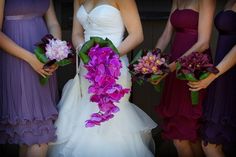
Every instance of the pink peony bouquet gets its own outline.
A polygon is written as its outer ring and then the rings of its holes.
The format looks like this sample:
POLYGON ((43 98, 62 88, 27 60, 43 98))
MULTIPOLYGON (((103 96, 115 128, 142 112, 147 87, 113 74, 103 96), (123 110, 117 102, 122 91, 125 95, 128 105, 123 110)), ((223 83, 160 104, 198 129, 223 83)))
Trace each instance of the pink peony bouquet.
MULTIPOLYGON (((44 63, 44 68, 52 66, 54 64, 58 65, 59 66, 63 66, 67 65, 71 63, 75 53, 75 50, 70 42, 63 41, 58 39, 56 39, 50 34, 48 34, 43 37, 40 42, 35 44, 36 47, 34 51, 37 58, 38 58, 40 62, 44 63)), ((44 85, 48 82, 49 76, 45 77, 47 78, 40 77, 40 82, 43 86, 44 85)))
MULTIPOLYGON (((132 62, 130 63, 129 68, 135 82, 136 82, 140 85, 142 85, 144 81, 148 81, 148 82, 152 81, 156 81, 160 79, 163 75, 169 72, 169 69, 167 63, 167 57, 161 54, 161 53, 160 49, 154 49, 153 51, 149 51, 143 55, 143 51, 142 50, 138 52, 138 53, 134 58, 132 62)), ((160 91, 160 87, 159 85, 155 85, 154 88, 158 91, 160 91)))
MULTIPOLYGON (((177 61, 176 75, 178 79, 182 80, 193 81, 198 81, 207 78, 210 73, 212 73, 216 74, 219 72, 217 68, 210 62, 211 60, 209 55, 207 54, 200 53, 196 52, 194 52, 190 54, 190 55, 182 57, 179 59, 177 61)), ((191 94, 192 105, 196 105, 200 102, 198 102, 198 97, 199 93, 197 92, 192 91, 191 94)))
POLYGON ((85 64, 84 66, 88 71, 85 77, 91 84, 87 92, 93 95, 89 98, 91 102, 95 102, 98 106, 99 112, 91 114, 90 119, 85 122, 85 127, 92 127, 96 125, 100 125, 101 123, 109 120, 114 117, 114 113, 119 112, 119 107, 115 105, 125 94, 129 93, 130 89, 124 88, 116 82, 121 74, 120 70, 122 67, 121 60, 120 62, 118 51, 109 39, 103 39, 99 37, 91 37, 89 41, 84 44, 79 52, 80 57, 85 64))

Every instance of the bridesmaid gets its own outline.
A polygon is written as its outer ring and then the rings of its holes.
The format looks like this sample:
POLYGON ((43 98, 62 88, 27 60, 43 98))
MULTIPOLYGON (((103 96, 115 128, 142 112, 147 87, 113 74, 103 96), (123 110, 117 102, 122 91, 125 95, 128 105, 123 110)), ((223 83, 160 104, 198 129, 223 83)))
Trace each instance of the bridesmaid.
POLYGON ((45 156, 47 149, 47 143, 56 139, 55 133, 55 129, 52 122, 57 118, 57 111, 55 106, 57 98, 57 85, 56 76, 52 73, 56 68, 55 66, 44 70, 42 63, 38 61, 33 52, 34 46, 35 43, 40 41, 41 38, 49 32, 58 38, 61 38, 61 31, 54 12, 52 1, 48 0, 0 0, 0 47, 3 51, 0 54, 0 138, 0 144, 20 144, 20 156, 25 157, 41 157, 45 156), (43 76, 48 75, 53 75, 47 85, 41 86, 39 82, 39 75, 43 76))
POLYGON ((217 47, 215 58, 215 64, 220 71, 217 75, 211 74, 205 79, 198 82, 189 82, 192 91, 196 91, 200 90, 209 86, 207 96, 204 102, 203 114, 203 118, 202 137, 203 143, 202 147, 207 157, 223 157, 224 153, 222 148, 230 145, 234 146, 235 150, 236 138, 236 96, 235 92, 236 86, 235 82, 236 80, 236 65, 235 67, 236 59, 236 0, 229 0, 226 5, 223 11, 219 12, 215 19, 215 25, 219 32, 217 47))
MULTIPOLYGON (((178 80, 175 73, 176 66, 175 61, 180 57, 191 54, 192 52, 209 53, 209 44, 211 35, 213 18, 215 7, 215 0, 173 0, 171 14, 164 31, 156 44, 156 48, 163 50, 165 50, 173 35, 173 41, 171 47, 171 57, 170 59, 171 63, 169 66, 172 72, 167 76, 161 101, 157 109, 158 113, 163 120, 162 128, 163 130, 163 138, 170 140, 172 140, 177 150, 179 157, 201 157, 203 154, 199 140, 198 132, 199 126, 199 120, 202 114, 202 99, 205 94, 201 92, 199 104, 196 106, 192 106, 190 96, 190 92, 186 81, 178 80)), ((160 82, 152 82, 156 84, 160 82)))

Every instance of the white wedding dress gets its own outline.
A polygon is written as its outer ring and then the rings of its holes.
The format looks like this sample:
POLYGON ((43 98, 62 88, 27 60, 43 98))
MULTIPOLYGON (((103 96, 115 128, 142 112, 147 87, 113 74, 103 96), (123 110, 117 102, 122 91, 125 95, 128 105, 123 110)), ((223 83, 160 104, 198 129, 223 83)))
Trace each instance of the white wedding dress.
MULTIPOLYGON (((58 119, 55 123, 57 130, 56 134, 58 139, 55 143, 50 144, 48 155, 50 157, 154 157, 154 145, 150 130, 158 126, 147 114, 133 104, 129 102, 129 98, 130 94, 126 94, 117 105, 120 109, 113 118, 108 121, 101 123, 101 125, 88 128, 85 127, 85 121, 89 119, 92 113, 98 112, 98 106, 94 103, 90 102, 90 96, 88 93, 89 82, 83 76, 88 72, 81 64, 77 74, 74 79, 68 81, 63 90, 63 94, 58 106, 59 108, 59 115, 58 119)), ((109 38, 117 47, 121 43, 125 29, 119 10, 107 4, 103 4, 98 6, 88 13, 82 4, 77 13, 77 17, 84 29, 85 42, 92 36, 98 36, 104 38, 109 38)), ((124 88, 131 88, 131 77, 127 68, 128 64, 128 60, 126 56, 121 58, 123 66, 121 70, 121 75, 118 81, 124 88)))

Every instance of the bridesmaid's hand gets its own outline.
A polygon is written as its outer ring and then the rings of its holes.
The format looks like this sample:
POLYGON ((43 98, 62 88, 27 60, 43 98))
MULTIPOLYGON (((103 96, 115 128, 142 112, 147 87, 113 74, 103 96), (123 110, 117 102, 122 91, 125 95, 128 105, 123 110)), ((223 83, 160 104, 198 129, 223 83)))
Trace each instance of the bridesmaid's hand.
POLYGON ((217 75, 211 73, 208 77, 202 80, 195 82, 189 82, 188 84, 190 87, 190 89, 188 90, 193 91, 199 91, 199 90, 207 88, 211 83, 212 82, 217 78, 217 75))
POLYGON ((39 61, 36 57, 36 56, 32 54, 29 58, 28 61, 28 62, 35 71, 43 77, 45 78, 45 77, 53 74, 51 72, 48 68, 46 69, 43 68, 44 64, 39 61))
POLYGON ((56 64, 51 65, 50 67, 44 68, 43 69, 52 75, 58 68, 59 66, 56 64))
POLYGON ((169 68, 171 72, 174 72, 176 69, 176 64, 177 63, 173 62, 169 64, 169 68))

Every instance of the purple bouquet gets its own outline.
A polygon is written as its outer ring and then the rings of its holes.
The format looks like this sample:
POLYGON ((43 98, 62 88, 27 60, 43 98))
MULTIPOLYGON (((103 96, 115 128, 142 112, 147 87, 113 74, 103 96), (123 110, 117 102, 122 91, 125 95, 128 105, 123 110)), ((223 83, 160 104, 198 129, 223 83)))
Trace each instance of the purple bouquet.
MULTIPOLYGON (((48 34, 43 37, 40 42, 35 44, 36 47, 34 51, 36 56, 39 60, 40 62, 44 63, 44 68, 52 66, 54 64, 58 65, 59 66, 63 66, 67 65, 71 63, 75 53, 75 50, 70 42, 62 41, 58 39, 56 39, 50 34, 48 34)), ((47 83, 49 78, 48 75, 46 78, 40 77, 40 83, 43 85, 47 83)))
MULTIPOLYGON (((209 55, 201 53, 195 52, 194 52, 190 54, 190 55, 182 57, 179 59, 177 61, 176 75, 178 79, 190 81, 198 81, 207 78, 210 73, 212 73, 216 74, 219 72, 217 68, 212 64, 210 63, 210 59, 209 55)), ((191 98, 193 106, 198 104, 198 92, 193 92, 192 90, 191 94, 191 98)))
MULTIPOLYGON (((168 66, 166 62, 167 60, 167 56, 162 55, 160 49, 154 49, 153 51, 149 51, 145 54, 147 55, 143 55, 143 51, 141 49, 138 53, 134 58, 132 62, 130 63, 129 68, 135 82, 136 82, 140 85, 142 85, 144 81, 148 81, 148 82, 152 81, 156 81, 160 79, 163 75, 169 72, 169 70, 168 66)), ((155 85, 154 88, 158 91, 160 91, 160 87, 159 85, 155 85)))
POLYGON ((120 70, 122 66, 117 49, 114 46, 110 40, 108 39, 103 40, 102 38, 98 37, 91 37, 89 41, 84 44, 79 53, 82 60, 85 64, 84 66, 88 71, 85 77, 91 84, 88 90, 88 92, 93 95, 90 97, 90 101, 97 103, 99 110, 97 113, 93 113, 90 119, 86 121, 86 127, 92 127, 96 125, 100 125, 101 123, 109 120, 114 117, 114 113, 119 112, 119 107, 114 104, 118 103, 121 98, 127 93, 129 93, 130 89, 123 88, 121 85, 116 82, 121 74, 120 70))

